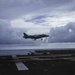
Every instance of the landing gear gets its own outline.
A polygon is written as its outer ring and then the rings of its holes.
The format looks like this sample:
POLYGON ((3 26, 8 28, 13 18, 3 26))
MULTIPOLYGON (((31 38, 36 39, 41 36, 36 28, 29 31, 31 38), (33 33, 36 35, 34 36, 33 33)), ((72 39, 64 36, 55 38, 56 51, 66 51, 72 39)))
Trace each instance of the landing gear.
POLYGON ((35 41, 37 40, 35 39, 34 39, 35 41))
POLYGON ((43 40, 42 38, 41 40, 43 40))

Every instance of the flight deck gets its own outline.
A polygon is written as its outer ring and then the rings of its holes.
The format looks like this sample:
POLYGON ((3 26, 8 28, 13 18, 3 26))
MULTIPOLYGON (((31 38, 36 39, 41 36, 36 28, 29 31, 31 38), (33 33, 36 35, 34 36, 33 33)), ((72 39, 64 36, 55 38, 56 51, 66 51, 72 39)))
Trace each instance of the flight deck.
POLYGON ((21 46, 20 45, 18 46, 13 46, 15 45, 9 46, 0 46, 0 75, 75 75, 75 44, 71 43, 73 44, 61 44, 61 46, 58 45, 60 44, 53 44, 45 46, 46 45, 38 46, 23 46, 25 45, 21 46))
POLYGON ((0 75, 75 75, 75 57, 74 56, 72 57, 65 57, 57 58, 49 57, 47 58, 48 57, 43 57, 43 58, 31 56, 30 58, 30 56, 26 56, 22 55, 23 56, 19 55, 21 56, 18 55, 18 56, 13 55, 15 56, 0 56, 0 75))

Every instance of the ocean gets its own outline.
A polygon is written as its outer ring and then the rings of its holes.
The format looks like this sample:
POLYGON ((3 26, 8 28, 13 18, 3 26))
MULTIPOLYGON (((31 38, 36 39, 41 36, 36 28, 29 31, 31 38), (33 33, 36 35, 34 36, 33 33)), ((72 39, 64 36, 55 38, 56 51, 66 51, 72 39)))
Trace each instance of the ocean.
POLYGON ((17 55, 15 54, 20 55, 25 55, 29 53, 30 52, 32 52, 36 50, 45 50, 43 49, 48 50, 54 50, 61 49, 59 50, 64 49, 75 49, 75 43, 42 43, 37 45, 36 43, 35 45, 31 44, 1 44, 0 47, 0 55, 17 55))

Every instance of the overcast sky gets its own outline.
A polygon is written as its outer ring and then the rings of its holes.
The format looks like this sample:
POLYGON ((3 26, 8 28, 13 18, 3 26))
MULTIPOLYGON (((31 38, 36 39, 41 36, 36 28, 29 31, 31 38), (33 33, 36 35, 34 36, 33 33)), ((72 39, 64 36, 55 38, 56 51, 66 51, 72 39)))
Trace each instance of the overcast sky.
POLYGON ((9 39, 10 44, 13 40, 14 42, 16 41, 17 43, 19 39, 19 42, 23 42, 24 41, 22 37, 22 32, 27 32, 29 34, 36 34, 41 33, 39 34, 45 33, 49 33, 50 36, 49 41, 50 42, 75 42, 74 35, 75 35, 73 30, 72 29, 75 25, 75 0, 0 0, 0 42, 7 43, 9 39), (63 30, 61 29, 65 29, 65 31, 63 34, 63 36, 67 35, 69 35, 62 39, 58 40, 58 39, 59 38, 61 38, 60 35, 63 30), (70 31, 74 34, 69 33, 64 33, 66 32, 69 32, 70 31), (58 34, 54 32, 57 32, 59 33, 59 35, 57 35, 58 34), (65 28, 65 27, 69 27, 70 28, 65 28), (66 38, 69 38, 67 39, 69 40, 65 39, 66 38), (55 33, 55 36, 53 34, 55 33), (57 37, 58 36, 58 37, 57 39, 56 37, 57 37), (11 39, 8 38, 10 37, 11 39), (74 40, 71 40, 72 39, 74 40))

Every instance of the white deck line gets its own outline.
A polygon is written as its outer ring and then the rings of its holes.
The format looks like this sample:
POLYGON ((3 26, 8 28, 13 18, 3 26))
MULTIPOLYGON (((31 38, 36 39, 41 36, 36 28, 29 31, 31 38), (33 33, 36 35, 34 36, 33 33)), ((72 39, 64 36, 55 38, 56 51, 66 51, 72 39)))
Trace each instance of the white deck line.
POLYGON ((16 55, 12 55, 13 59, 19 60, 18 62, 15 62, 16 66, 19 71, 24 70, 30 70, 20 61, 16 55))
POLYGON ((75 61, 75 58, 64 58, 62 59, 73 61, 75 61))
POLYGON ((75 57, 74 59, 70 59, 71 61, 75 61, 75 57))
POLYGON ((24 70, 30 70, 21 62, 17 62, 15 63, 17 67, 17 68, 19 71, 24 70))

